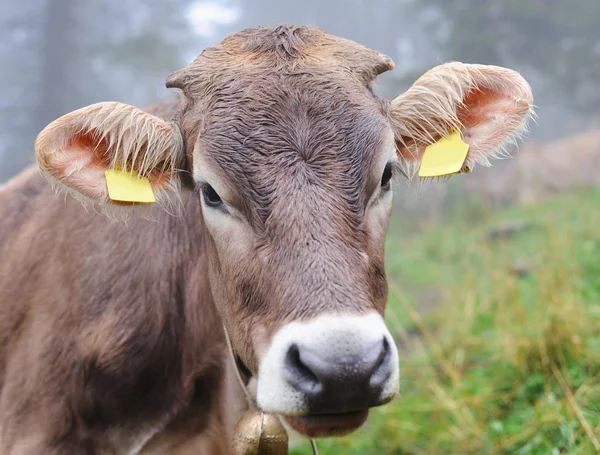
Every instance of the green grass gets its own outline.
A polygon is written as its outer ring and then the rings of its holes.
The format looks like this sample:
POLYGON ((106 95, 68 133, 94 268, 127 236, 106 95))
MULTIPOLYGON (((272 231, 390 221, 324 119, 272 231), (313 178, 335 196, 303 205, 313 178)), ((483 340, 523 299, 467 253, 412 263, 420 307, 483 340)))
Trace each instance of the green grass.
MULTIPOLYGON (((388 324, 401 346, 402 396, 391 404, 373 410, 366 425, 348 437, 317 441, 321 455, 388 454, 506 454, 517 455, 600 454, 600 190, 566 195, 536 207, 510 207, 499 211, 478 210, 454 215, 446 224, 428 228, 419 234, 402 235, 402 220, 394 220, 388 240, 388 274, 390 278, 390 300, 387 316, 388 324), (510 237, 486 241, 490 229, 506 223, 528 223, 528 228, 510 237), (415 310, 425 300, 425 314, 415 310)), ((291 450, 292 455, 311 454, 309 446, 304 443, 291 450)))

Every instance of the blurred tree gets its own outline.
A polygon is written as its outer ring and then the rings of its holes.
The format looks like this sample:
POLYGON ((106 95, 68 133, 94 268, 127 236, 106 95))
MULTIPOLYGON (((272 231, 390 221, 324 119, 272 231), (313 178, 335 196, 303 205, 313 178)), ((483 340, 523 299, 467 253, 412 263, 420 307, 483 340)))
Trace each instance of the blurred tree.
POLYGON ((35 130, 40 130, 51 121, 68 111, 73 99, 73 84, 77 81, 72 77, 71 58, 74 52, 75 43, 72 28, 75 0, 46 0, 41 37, 41 77, 39 81, 39 92, 38 101, 33 123, 35 130))
POLYGON ((170 73, 189 63, 190 57, 198 54, 202 46, 201 40, 193 34, 191 26, 186 16, 187 10, 195 0, 97 0, 89 2, 80 2, 78 9, 78 24, 81 36, 79 57, 81 61, 80 66, 86 69, 86 85, 94 88, 93 92, 83 97, 84 104, 104 99, 117 97, 121 101, 133 104, 142 105, 162 99, 171 95, 164 87, 165 79, 170 73))
POLYGON ((12 176, 33 159, 31 152, 35 131, 33 114, 38 103, 38 89, 40 82, 39 74, 41 69, 38 47, 41 40, 43 24, 41 11, 44 5, 43 0, 33 0, 26 2, 12 2, 8 0, 0 0, 0 9, 3 13, 0 19, 0 82, 0 150, 0 183, 12 176), (27 146, 27 153, 23 148, 27 146))
POLYGON ((9 178, 33 160, 33 143, 38 132, 51 121, 69 111, 94 102, 114 99, 143 106, 173 95, 163 87, 166 75, 187 63, 191 56, 200 52, 202 44, 193 34, 186 16, 187 9, 195 0, 88 0, 81 2, 74 0, 25 0, 16 3, 9 0, 0 0, 0 9, 3 13, 0 23, 0 59, 3 68, 0 78, 0 182, 9 178))
POLYGON ((588 113, 600 114, 600 92, 597 88, 600 80, 600 28, 597 23, 600 16, 600 2, 596 0, 477 0, 412 0, 412 7, 418 10, 436 8, 437 12, 429 16, 428 25, 430 35, 446 59, 453 59, 491 64, 500 64, 516 68, 540 78, 543 85, 539 87, 550 102, 559 98, 564 105, 588 113))

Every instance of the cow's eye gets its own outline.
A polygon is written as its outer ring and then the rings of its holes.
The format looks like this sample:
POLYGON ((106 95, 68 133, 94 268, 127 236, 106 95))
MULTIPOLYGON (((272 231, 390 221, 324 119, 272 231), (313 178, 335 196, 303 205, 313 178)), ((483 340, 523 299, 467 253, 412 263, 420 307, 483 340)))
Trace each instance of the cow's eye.
POLYGON ((387 163, 385 167, 381 180, 381 186, 383 190, 385 190, 389 189, 391 185, 391 181, 393 174, 393 166, 391 163, 387 163))
POLYGON ((223 201, 213 187, 207 183, 204 183, 202 187, 202 194, 204 201, 207 206, 215 208, 223 206, 223 201))

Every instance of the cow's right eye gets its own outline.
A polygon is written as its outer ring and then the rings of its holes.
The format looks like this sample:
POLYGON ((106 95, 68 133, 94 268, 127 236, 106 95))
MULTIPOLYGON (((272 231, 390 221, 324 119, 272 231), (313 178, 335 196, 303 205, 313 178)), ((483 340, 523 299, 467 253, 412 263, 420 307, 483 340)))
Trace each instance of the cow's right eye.
POLYGON ((215 208, 223 206, 223 201, 213 187, 207 183, 204 183, 202 189, 202 194, 204 201, 207 206, 215 208))
POLYGON ((391 186, 390 187, 391 180, 393 176, 393 167, 392 163, 387 163, 384 170, 381 180, 381 187, 383 191, 389 190, 391 186))

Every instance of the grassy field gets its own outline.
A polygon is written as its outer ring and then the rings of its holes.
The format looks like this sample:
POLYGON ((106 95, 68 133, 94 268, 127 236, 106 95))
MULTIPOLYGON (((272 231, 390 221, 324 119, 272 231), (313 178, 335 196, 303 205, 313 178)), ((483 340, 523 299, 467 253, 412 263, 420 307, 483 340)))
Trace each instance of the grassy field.
MULTIPOLYGON (((400 214, 390 230, 387 261, 390 280, 390 302, 386 320, 401 346, 402 396, 391 404, 372 411, 367 425, 352 435, 341 439, 319 440, 320 455, 413 454, 500 454, 523 455, 600 454, 600 190, 567 195, 535 207, 511 207, 493 212, 467 206, 442 225, 429 228, 417 234, 406 234, 400 214)), ((304 442, 290 451, 295 455, 312 454, 304 442)))

